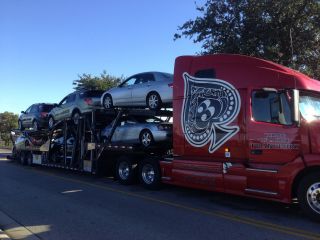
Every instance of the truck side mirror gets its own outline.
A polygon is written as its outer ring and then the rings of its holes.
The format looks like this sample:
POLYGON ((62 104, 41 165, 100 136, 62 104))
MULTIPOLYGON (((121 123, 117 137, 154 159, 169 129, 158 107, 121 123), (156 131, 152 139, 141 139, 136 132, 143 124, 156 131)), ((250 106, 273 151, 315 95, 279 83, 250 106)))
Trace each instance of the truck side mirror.
POLYGON ((299 90, 295 89, 292 90, 293 101, 292 102, 293 106, 292 110, 293 108, 292 115, 293 115, 292 118, 293 122, 299 126, 300 124, 300 120, 299 103, 299 90))

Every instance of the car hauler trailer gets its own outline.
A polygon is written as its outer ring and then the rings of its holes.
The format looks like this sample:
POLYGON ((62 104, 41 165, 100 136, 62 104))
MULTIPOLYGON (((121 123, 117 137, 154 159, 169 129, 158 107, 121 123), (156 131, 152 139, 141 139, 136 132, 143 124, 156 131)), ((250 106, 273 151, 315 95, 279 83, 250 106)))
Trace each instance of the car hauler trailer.
MULTIPOLYGON (((88 152, 91 157, 91 171, 95 172, 98 164, 94 159, 104 159, 104 163, 114 162, 115 172, 122 184, 130 184, 138 173, 141 182, 148 188, 157 188, 160 182, 176 185, 288 203, 297 198, 305 213, 315 219, 320 220, 320 83, 296 71, 268 61, 240 55, 220 54, 204 56, 186 56, 178 57, 175 62, 173 90, 173 146, 171 155, 160 150, 144 152, 134 146, 124 147, 92 140, 96 135, 92 134, 87 138, 83 131, 77 145, 81 146, 77 155, 84 162, 88 152)), ((115 113, 114 120, 120 117, 115 113)))

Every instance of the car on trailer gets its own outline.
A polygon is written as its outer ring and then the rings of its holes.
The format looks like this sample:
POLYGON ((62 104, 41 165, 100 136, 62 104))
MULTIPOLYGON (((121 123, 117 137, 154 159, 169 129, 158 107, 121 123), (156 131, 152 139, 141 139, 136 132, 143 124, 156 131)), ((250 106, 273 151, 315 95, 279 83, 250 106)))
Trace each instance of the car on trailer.
POLYGON ((172 104, 172 95, 173 79, 173 75, 169 73, 159 72, 147 72, 143 73, 136 74, 128 78, 122 83, 117 87, 112 88, 108 90, 102 95, 101 100, 101 104, 105 109, 109 109, 115 107, 147 107, 152 110, 156 110, 162 107, 170 107, 172 104))
POLYGON ((104 91, 96 90, 80 90, 72 93, 63 98, 49 113, 48 116, 49 121, 48 124, 50 129, 59 121, 70 118, 73 120, 74 124, 77 124, 79 119, 82 114, 90 112, 93 110, 101 110, 102 108, 100 104, 100 98, 104 91))
POLYGON ((31 128, 36 131, 48 127, 48 113, 54 108, 54 104, 48 103, 36 103, 27 108, 25 111, 21 111, 21 115, 19 117, 18 121, 18 125, 20 130, 24 130, 26 128, 31 128))
MULTIPOLYGON (((115 132, 110 140, 112 143, 133 144, 139 144, 145 148, 148 148, 154 145, 165 144, 172 144, 172 123, 163 121, 160 118, 147 116, 130 116, 130 115, 121 118, 116 124, 115 128, 115 132)), ((101 134, 101 138, 103 142, 107 142, 110 136, 111 131, 115 124, 115 121, 112 121, 107 127, 102 130, 101 134)))

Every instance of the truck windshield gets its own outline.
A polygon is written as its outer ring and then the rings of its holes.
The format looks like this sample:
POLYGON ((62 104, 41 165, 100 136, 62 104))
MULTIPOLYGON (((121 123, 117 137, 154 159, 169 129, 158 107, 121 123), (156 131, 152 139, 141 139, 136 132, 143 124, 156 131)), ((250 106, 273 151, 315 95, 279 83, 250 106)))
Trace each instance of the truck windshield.
POLYGON ((311 121, 320 119, 320 98, 312 96, 305 96, 301 95, 300 98, 299 106, 301 114, 304 119, 308 121, 311 121))

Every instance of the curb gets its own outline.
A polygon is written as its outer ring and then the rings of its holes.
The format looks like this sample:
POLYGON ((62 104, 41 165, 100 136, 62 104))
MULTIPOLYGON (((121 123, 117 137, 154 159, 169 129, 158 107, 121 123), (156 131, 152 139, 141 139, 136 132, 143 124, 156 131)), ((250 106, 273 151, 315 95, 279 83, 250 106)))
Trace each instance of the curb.
POLYGON ((1 226, 0 233, 0 240, 24 239, 25 240, 38 240, 41 238, 39 238, 32 232, 24 226, 20 224, 9 216, 0 210, 0 228, 1 226))

